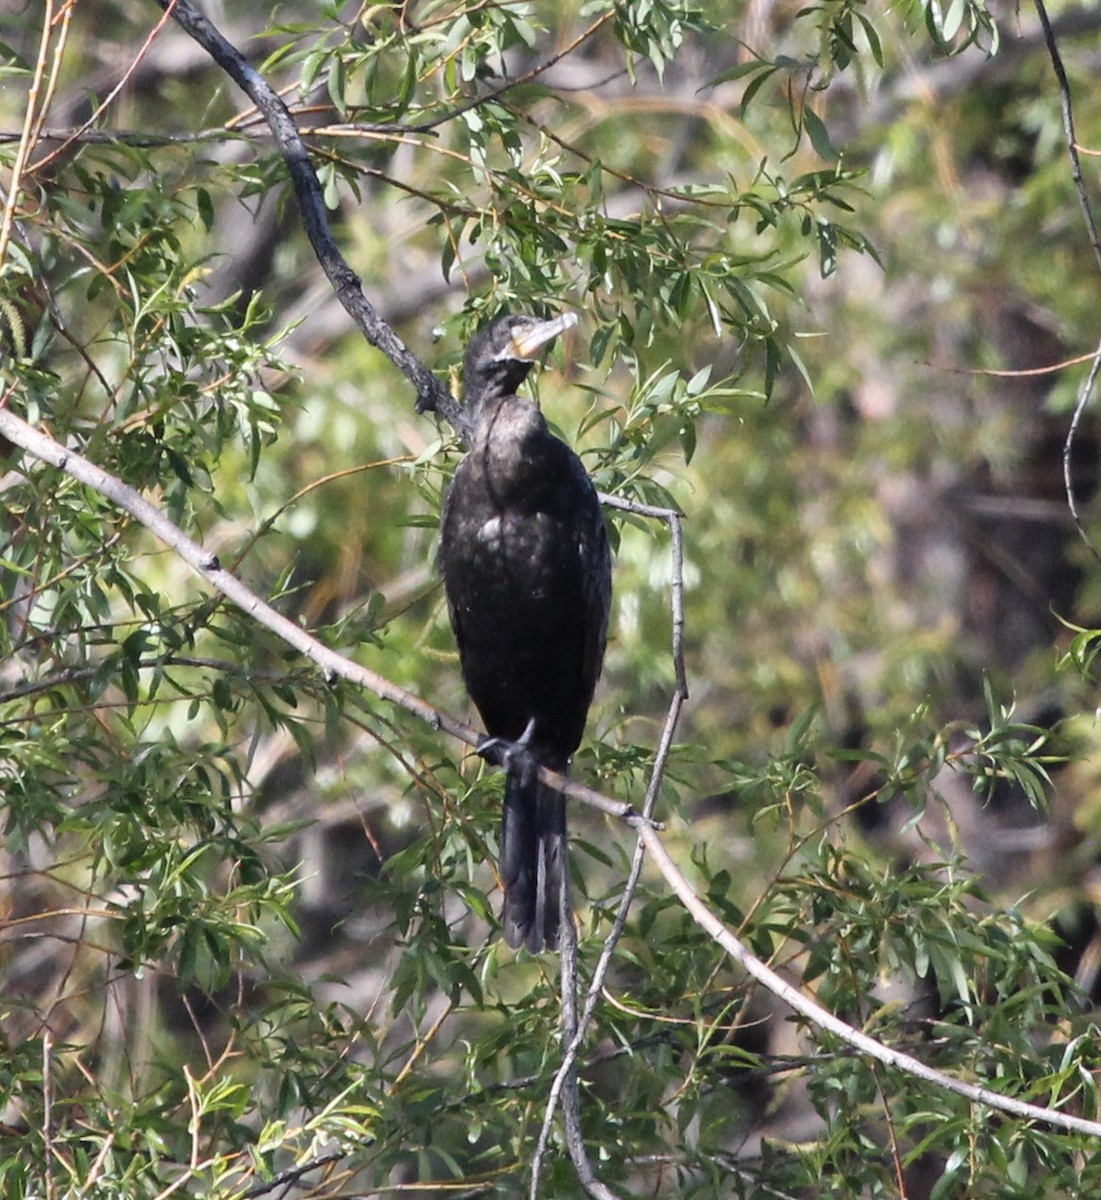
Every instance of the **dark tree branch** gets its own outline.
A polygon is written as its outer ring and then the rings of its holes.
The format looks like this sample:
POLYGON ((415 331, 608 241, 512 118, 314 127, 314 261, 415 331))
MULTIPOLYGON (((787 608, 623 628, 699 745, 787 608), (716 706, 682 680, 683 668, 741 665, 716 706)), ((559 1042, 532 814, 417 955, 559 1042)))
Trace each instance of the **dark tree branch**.
POLYGON ((1101 241, 1083 176, 1075 131, 1072 103, 1069 83, 1053 28, 1042 0, 1035 0, 1035 5, 1042 25, 1044 40, 1059 87, 1064 133, 1071 164, 1071 173, 1095 257, 1101 268, 1101 241))
POLYGON ((257 1184, 242 1193, 241 1200, 252 1200, 300 1180, 302 1176, 312 1171, 339 1161, 346 1156, 343 1151, 332 1151, 297 1166, 285 1169, 268 1180, 257 1184))
POLYGON ((155 0, 211 57, 249 97, 264 116, 286 164, 309 240, 316 256, 339 301, 372 345, 378 348, 407 376, 417 391, 416 411, 438 411, 464 438, 470 430, 466 414, 444 386, 416 356, 412 354, 365 297, 360 281, 345 259, 329 229, 321 185, 311 163, 307 147, 285 102, 203 14, 188 0, 155 0))

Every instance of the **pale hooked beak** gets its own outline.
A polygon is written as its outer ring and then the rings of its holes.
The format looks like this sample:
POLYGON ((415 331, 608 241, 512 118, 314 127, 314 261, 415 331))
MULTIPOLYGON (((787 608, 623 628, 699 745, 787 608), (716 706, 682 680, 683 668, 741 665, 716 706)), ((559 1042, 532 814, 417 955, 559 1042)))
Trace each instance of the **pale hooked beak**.
POLYGON ((565 331, 577 324, 578 318, 575 312, 566 312, 553 319, 544 321, 534 321, 518 328, 511 339, 509 355, 521 361, 530 361, 536 357, 539 350, 565 331))

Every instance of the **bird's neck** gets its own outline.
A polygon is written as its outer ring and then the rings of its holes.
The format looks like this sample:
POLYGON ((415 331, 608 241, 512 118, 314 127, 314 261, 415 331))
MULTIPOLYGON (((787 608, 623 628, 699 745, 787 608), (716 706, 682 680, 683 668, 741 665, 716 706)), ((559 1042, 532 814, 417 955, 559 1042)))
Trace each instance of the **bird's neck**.
POLYGON ((538 408, 532 401, 513 395, 484 400, 477 412, 470 453, 477 470, 484 478, 491 491, 504 500, 525 492, 530 495, 538 474, 537 466, 553 439, 538 408))

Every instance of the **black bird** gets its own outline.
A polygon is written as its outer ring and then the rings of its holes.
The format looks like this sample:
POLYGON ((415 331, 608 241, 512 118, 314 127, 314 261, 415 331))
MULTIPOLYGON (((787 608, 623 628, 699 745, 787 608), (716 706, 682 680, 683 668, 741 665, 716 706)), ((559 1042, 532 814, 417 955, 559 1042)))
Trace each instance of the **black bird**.
POLYGON ((595 488, 577 454, 550 432, 536 404, 515 394, 542 348, 577 321, 572 313, 547 322, 524 316, 501 317, 474 337, 463 360, 464 404, 472 422, 471 447, 456 471, 443 511, 439 559, 466 686, 492 740, 499 739, 507 774, 500 844, 500 873, 504 889, 503 921, 509 946, 525 944, 533 952, 558 947, 560 886, 567 853, 564 797, 535 777, 539 764, 564 773, 581 737, 604 655, 611 596, 611 561, 606 530, 595 488))

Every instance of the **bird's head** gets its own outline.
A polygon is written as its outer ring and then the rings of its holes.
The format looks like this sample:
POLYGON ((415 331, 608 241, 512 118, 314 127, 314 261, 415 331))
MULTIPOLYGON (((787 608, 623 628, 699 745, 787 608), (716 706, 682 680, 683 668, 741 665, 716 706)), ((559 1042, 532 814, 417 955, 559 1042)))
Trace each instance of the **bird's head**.
POLYGON ((501 317, 479 332, 471 342, 464 358, 463 375, 463 391, 467 408, 473 411, 488 400, 513 394, 526 377, 542 349, 556 337, 577 322, 577 315, 570 311, 550 320, 541 320, 530 316, 514 315, 501 317))

